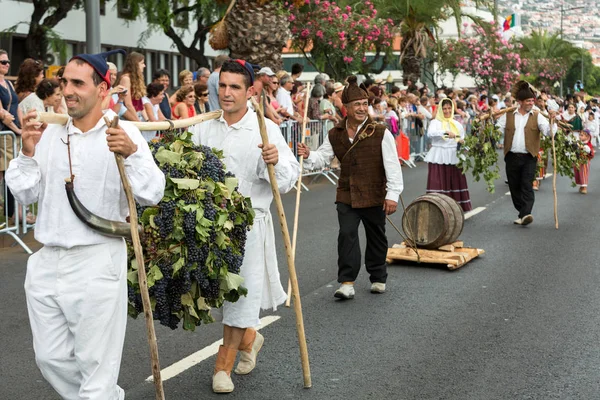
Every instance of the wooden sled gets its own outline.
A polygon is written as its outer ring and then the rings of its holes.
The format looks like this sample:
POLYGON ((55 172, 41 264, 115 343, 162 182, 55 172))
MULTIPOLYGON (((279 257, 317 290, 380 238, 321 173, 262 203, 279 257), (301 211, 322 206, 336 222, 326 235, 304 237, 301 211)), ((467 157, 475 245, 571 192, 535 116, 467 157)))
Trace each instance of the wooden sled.
POLYGON ((459 268, 480 255, 486 252, 482 249, 464 247, 463 241, 458 241, 440 247, 436 250, 418 249, 419 258, 414 249, 404 243, 392 245, 394 246, 388 249, 386 261, 390 264, 401 260, 415 262, 438 264, 446 264, 449 270, 454 270, 459 268))

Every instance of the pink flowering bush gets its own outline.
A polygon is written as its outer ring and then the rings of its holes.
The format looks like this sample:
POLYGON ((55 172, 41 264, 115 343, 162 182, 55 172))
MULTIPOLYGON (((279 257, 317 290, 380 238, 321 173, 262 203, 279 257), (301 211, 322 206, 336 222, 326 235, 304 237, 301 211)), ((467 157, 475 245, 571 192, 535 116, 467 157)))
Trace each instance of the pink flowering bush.
POLYGON ((490 24, 482 26, 472 24, 473 35, 466 32, 462 32, 463 37, 458 40, 450 40, 445 44, 447 53, 445 58, 453 60, 452 68, 473 78, 477 85, 496 90, 507 91, 518 79, 525 66, 525 62, 521 57, 518 51, 518 44, 503 38, 501 32, 497 31, 495 26, 490 24))
POLYGON ((288 18, 292 35, 294 49, 304 53, 317 70, 325 72, 340 81, 352 73, 365 73, 378 72, 391 60, 393 40, 396 35, 394 21, 377 17, 378 12, 373 3, 369 0, 350 6, 340 7, 335 1, 313 0, 306 0, 286 4, 290 13, 288 18), (366 53, 371 53, 376 56, 367 63, 366 53))

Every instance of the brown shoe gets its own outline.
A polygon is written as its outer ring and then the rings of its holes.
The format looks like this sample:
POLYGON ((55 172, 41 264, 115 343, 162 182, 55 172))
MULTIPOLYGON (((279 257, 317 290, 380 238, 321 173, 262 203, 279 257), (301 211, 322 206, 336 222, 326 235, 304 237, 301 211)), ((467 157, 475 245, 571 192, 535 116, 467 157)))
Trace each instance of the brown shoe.
POLYGON ((587 187, 581 187, 580 189, 580 193, 583 194, 587 194, 587 187))
POLYGON ((539 183, 536 179, 536 181, 534 181, 532 186, 533 188, 533 190, 538 191, 539 189, 539 183))
POLYGON ((226 346, 221 345, 218 352, 214 372, 212 386, 214 393, 231 393, 234 389, 234 385, 230 377, 234 362, 237 354, 237 350, 225 347, 226 346))

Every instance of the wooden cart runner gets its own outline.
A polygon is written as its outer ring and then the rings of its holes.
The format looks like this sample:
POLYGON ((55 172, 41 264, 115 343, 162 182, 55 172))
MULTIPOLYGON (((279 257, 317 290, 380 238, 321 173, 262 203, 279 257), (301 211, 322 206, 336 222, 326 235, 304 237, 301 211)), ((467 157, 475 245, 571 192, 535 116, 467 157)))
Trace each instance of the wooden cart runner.
POLYGON ((463 241, 458 241, 440 247, 436 250, 414 249, 404 243, 392 245, 394 246, 388 249, 387 257, 386 261, 390 264, 401 260, 415 262, 438 264, 446 264, 449 270, 454 270, 459 268, 480 255, 486 252, 482 249, 464 247, 463 241), (418 251, 419 257, 417 255, 414 251, 418 251))

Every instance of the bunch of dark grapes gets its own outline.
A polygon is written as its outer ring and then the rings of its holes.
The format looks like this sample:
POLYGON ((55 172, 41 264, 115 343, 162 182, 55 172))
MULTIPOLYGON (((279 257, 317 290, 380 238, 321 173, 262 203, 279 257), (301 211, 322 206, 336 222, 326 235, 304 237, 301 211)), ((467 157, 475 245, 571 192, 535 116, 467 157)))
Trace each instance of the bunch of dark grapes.
POLYGON ((205 198, 203 202, 204 212, 204 217, 210 221, 214 221, 217 213, 216 207, 215 209, 214 205, 213 198, 212 194, 208 193, 207 193, 205 198))
POLYGON ((221 253, 223 262, 226 264, 228 271, 235 274, 239 274, 241 266, 243 261, 243 257, 239 255, 234 254, 232 247, 228 247, 221 253))
POLYGON ((185 212, 183 220, 183 229, 185 236, 186 243, 188 248, 195 247, 196 243, 196 210, 191 212, 185 212))
POLYGON ((166 202, 162 202, 159 204, 160 212, 156 217, 155 215, 154 221, 159 227, 160 234, 161 238, 165 238, 173 231, 174 227, 174 221, 176 206, 176 202, 173 200, 166 202))
POLYGON ((165 175, 165 176, 178 179, 183 178, 185 178, 185 174, 181 171, 175 167, 171 165, 165 164, 161 169, 161 170, 165 175))
POLYGON ((212 151, 209 147, 205 146, 195 146, 194 150, 204 153, 205 158, 202 164, 202 166, 199 172, 199 178, 203 180, 209 178, 216 182, 220 182, 223 183, 225 179, 225 175, 224 168, 222 161, 212 151))
POLYGON ((138 314, 143 312, 143 306, 142 302, 141 295, 140 293, 136 293, 132 286, 128 285, 128 296, 129 302, 135 309, 138 314))

